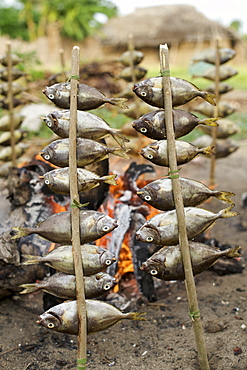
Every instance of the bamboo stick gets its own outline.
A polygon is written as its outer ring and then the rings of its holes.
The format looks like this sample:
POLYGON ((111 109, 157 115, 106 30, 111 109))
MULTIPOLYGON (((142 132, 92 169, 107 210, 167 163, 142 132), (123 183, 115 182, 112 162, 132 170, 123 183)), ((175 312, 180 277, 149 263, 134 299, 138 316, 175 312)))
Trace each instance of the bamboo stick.
POLYGON ((64 49, 62 47, 59 51, 60 56, 61 68, 62 80, 64 81, 66 80, 65 67, 64 49))
MULTIPOLYGON (((76 280, 76 292, 78 312, 79 332, 78 337, 77 370, 82 370, 86 369, 87 357, 87 327, 86 308, 84 286, 82 262, 80 243, 80 211, 78 207, 71 207, 71 217, 72 239, 72 246, 76 280)), ((70 196, 72 204, 75 200, 79 204, 78 184, 77 179, 76 147, 77 117, 77 96, 79 73, 79 58, 80 50, 78 46, 74 46, 72 50, 71 77, 70 113, 69 145, 69 165, 70 187, 70 196)))
POLYGON ((177 163, 175 140, 173 121, 172 110, 172 99, 170 81, 169 58, 168 46, 166 45, 160 45, 160 62, 162 78, 162 83, 164 100, 165 118, 168 149, 169 167, 169 172, 172 182, 173 194, 177 215, 179 235, 179 241, 184 269, 185 275, 185 284, 187 292, 189 310, 189 314, 192 320, 193 327, 197 346, 199 363, 202 370, 208 370, 209 367, 203 329, 201 323, 196 291, 194 278, 193 274, 189 247, 185 221, 184 208, 180 185, 177 163))
POLYGON ((12 166, 14 167, 16 164, 16 160, 15 141, 14 132, 13 111, 13 103, 12 82, 12 66, 11 47, 11 43, 10 41, 6 43, 7 49, 7 61, 8 81, 8 92, 7 96, 8 104, 8 111, 10 123, 10 127, 11 137, 10 139, 12 156, 12 166))
MULTIPOLYGON (((135 68, 133 58, 133 52, 135 48, 134 43, 134 39, 132 34, 129 34, 128 37, 128 49, 130 52, 130 63, 132 83, 134 84, 136 83, 135 68)), ((136 107, 136 113, 135 111, 136 118, 137 120, 140 116, 140 102, 137 96, 134 93, 134 100, 136 107)))
MULTIPOLYGON (((220 78, 219 74, 220 60, 220 56, 219 37, 217 37, 216 40, 216 44, 215 48, 216 52, 216 58, 215 69, 216 67, 215 76, 215 89, 216 101, 216 105, 214 108, 214 118, 218 117, 218 113, 219 93, 219 86, 220 78)), ((215 184, 216 161, 216 155, 213 155, 211 159, 210 176, 210 187, 213 188, 215 184)), ((216 149, 217 127, 213 127, 212 130, 212 145, 216 152, 216 149)))

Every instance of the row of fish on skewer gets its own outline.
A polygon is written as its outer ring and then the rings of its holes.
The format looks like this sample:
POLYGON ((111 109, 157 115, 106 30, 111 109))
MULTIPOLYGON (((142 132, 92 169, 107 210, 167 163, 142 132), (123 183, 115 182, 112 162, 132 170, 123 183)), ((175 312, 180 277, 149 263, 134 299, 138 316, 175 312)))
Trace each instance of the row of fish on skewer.
MULTIPOLYGON (((143 200, 162 212, 151 218, 136 232, 136 236, 140 241, 154 244, 160 249, 151 256, 147 261, 143 263, 141 269, 163 280, 173 280, 184 279, 184 273, 179 243, 178 225, 171 179, 167 177, 153 181, 137 191, 137 195, 143 200)), ((231 209, 235 206, 230 198, 234 193, 223 191, 210 190, 207 186, 200 182, 192 179, 179 177, 184 207, 185 220, 191 255, 192 265, 194 276, 208 268, 221 256, 234 257, 240 257, 239 247, 229 248, 223 251, 211 246, 193 241, 193 239, 211 227, 217 219, 232 217, 238 214, 231 209), (217 213, 196 207, 212 196, 231 205, 217 213)), ((163 105, 162 77, 155 77, 140 82, 134 85, 134 92, 143 100, 150 105, 161 109, 149 112, 133 122, 132 126, 140 133, 156 141, 143 148, 140 153, 146 159, 159 166, 170 167, 167 152, 167 141, 165 121, 165 113, 163 105)), ((173 112, 173 122, 175 138, 178 139, 187 134, 200 124, 208 126, 218 126, 217 119, 209 118, 201 120, 193 114, 175 107, 186 103, 199 96, 211 104, 215 105, 213 93, 199 90, 194 84, 179 78, 170 77, 173 112)), ((176 139, 175 143, 177 159, 177 163, 181 165, 189 162, 200 153, 210 154, 213 148, 207 147, 200 149, 190 143, 176 139)))
MULTIPOLYGON (((44 263, 57 270, 58 272, 39 282, 22 285, 22 294, 42 290, 58 297, 71 300, 53 307, 40 316, 37 322, 45 327, 69 334, 78 334, 78 324, 75 275, 71 241, 71 234, 70 211, 54 214, 34 227, 18 227, 12 228, 16 234, 13 238, 20 238, 34 233, 60 246, 43 257, 26 255, 25 265, 44 263)), ((125 313, 105 302, 92 299, 100 296, 116 285, 116 279, 105 272, 106 268, 116 261, 114 255, 105 249, 92 243, 113 230, 118 226, 118 221, 99 211, 80 209, 80 236, 87 315, 87 324, 88 334, 106 329, 122 319, 144 320, 142 313, 135 312, 125 313)), ((103 104, 108 103, 115 105, 125 106, 126 99, 116 98, 108 98, 98 90, 86 84, 78 84, 77 139, 77 159, 78 191, 82 192, 97 187, 100 183, 105 182, 112 185, 116 185, 116 175, 110 175, 100 176, 82 167, 102 160, 113 154, 128 158, 127 149, 125 145, 129 140, 118 131, 111 129, 107 123, 96 115, 85 111, 97 108, 103 104), (110 149, 99 140, 110 134, 119 146, 110 149)), ((63 194, 69 194, 69 161, 70 83, 66 82, 47 87, 44 91, 45 95, 59 107, 65 109, 48 114, 44 119, 48 127, 61 137, 44 148, 41 154, 44 159, 59 167, 44 174, 44 181, 53 191, 63 194)))
MULTIPOLYGON (((0 175, 1 172, 5 173, 5 168, 11 166, 12 153, 11 140, 11 128, 10 126, 12 121, 14 131, 13 132, 15 144, 15 152, 16 158, 19 158, 24 152, 27 146, 23 143, 21 141, 25 135, 25 131, 20 129, 21 124, 24 118, 18 112, 14 111, 11 118, 8 111, 9 107, 9 98, 8 93, 9 89, 8 76, 8 59, 7 55, 0 58, 0 63, 4 66, 0 70, 0 80, 3 80, 0 84, 0 93, 3 97, 0 101, 0 107, 7 111, 0 119, 0 164, 1 162, 0 171, 0 175)), ((12 94, 13 106, 14 108, 19 106, 24 103, 16 96, 23 92, 24 88, 22 84, 15 81, 26 74, 20 70, 17 65, 21 63, 21 59, 15 54, 10 55, 13 67, 11 71, 12 81, 12 94)))
MULTIPOLYGON (((219 67, 218 71, 219 84, 218 82, 219 97, 217 107, 217 114, 219 118, 217 122, 219 125, 216 132, 216 143, 215 148, 216 158, 222 158, 227 156, 236 151, 239 147, 238 143, 230 138, 230 136, 239 132, 240 131, 239 126, 235 124, 232 120, 227 117, 236 111, 236 106, 226 101, 222 100, 222 95, 233 90, 233 87, 227 83, 228 79, 238 74, 238 70, 226 64, 235 57, 236 53, 234 49, 222 47, 218 49, 219 55, 219 67)), ((210 81, 216 81, 216 49, 207 49, 202 52, 195 55, 192 60, 190 71, 194 78, 197 77, 202 77, 210 81)), ((211 145, 212 141, 212 130, 210 127, 202 126, 201 129, 205 134, 193 141, 192 143, 201 148, 206 145, 211 145)), ((202 114, 207 117, 214 117, 214 109, 210 104, 203 102, 195 107, 194 111, 202 114)), ((208 91, 215 91, 216 84, 215 82, 204 89, 208 91)))

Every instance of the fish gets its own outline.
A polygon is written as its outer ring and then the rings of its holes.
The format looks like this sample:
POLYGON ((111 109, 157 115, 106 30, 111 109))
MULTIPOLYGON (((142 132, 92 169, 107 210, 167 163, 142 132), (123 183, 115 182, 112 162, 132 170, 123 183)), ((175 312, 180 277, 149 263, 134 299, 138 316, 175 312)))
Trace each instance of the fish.
MULTIPOLYGON (((113 154, 121 157, 129 159, 130 158, 127 154, 128 149, 124 149, 120 147, 114 147, 110 148, 96 141, 88 139, 81 138, 77 138, 77 146, 76 150, 77 156, 77 166, 82 167, 95 162, 101 161, 109 157, 109 154, 113 154)), ((67 139, 59 139, 54 141, 44 148, 40 153, 43 158, 53 164, 59 167, 69 167, 69 138, 67 139)))
MULTIPOLYGON (((0 145, 2 145, 7 146, 11 144, 11 139, 12 135, 10 131, 5 131, 0 134, 0 145)), ((13 131, 13 136, 16 144, 24 137, 26 133, 25 132, 18 129, 13 131)))
MULTIPOLYGON (((145 313, 141 312, 132 312, 124 313, 117 308, 110 304, 99 300, 86 300, 87 331, 88 334, 98 332, 107 329, 123 319, 127 319, 145 321, 144 317, 145 313)), ((47 328, 64 333, 78 335, 78 322, 77 301, 73 300, 54 306, 38 317, 37 323, 47 328)))
MULTIPOLYGON (((9 99, 6 97, 0 100, 0 107, 7 110, 9 109, 9 99)), ((12 104, 14 108, 20 105, 22 105, 26 103, 22 100, 15 97, 13 97, 12 102, 12 104)))
MULTIPOLYGON (((10 146, 6 146, 4 147, 0 147, 0 160, 4 161, 8 161, 12 160, 12 147, 10 146)), ((25 144, 19 143, 18 143, 14 146, 15 154, 16 158, 18 158, 25 152, 26 148, 27 148, 25 144)))
POLYGON ((132 60, 134 65, 137 65, 142 62, 143 58, 144 58, 144 54, 140 51, 136 50, 127 50, 129 51, 125 51, 117 60, 126 66, 130 66, 131 64, 131 60, 132 60))
MULTIPOLYGON (((66 244, 71 244, 71 211, 66 211, 58 213, 52 215, 43 221, 39 223, 34 227, 13 227, 12 229, 15 233, 11 239, 18 239, 25 236, 33 234, 37 234, 43 238, 52 242, 65 245, 66 244)), ((101 212, 90 210, 80 210, 80 244, 92 242, 100 238, 114 229, 118 226, 117 220, 110 217, 101 212)))
MULTIPOLYGON (((6 114, 0 118, 0 131, 9 131, 10 129, 10 118, 9 114, 6 114)), ((15 129, 19 128, 24 118, 24 116, 23 116, 18 113, 13 113, 13 123, 14 129, 15 129)))
MULTIPOLYGON (((104 95, 101 91, 93 87, 82 83, 78 83, 77 106, 77 110, 88 110, 95 109, 101 106, 106 103, 112 104, 117 106, 121 108, 128 108, 124 103, 128 100, 124 98, 109 98, 104 95)), ((47 87, 42 91, 46 96, 50 100, 57 106, 64 109, 70 109, 70 96, 71 82, 65 82, 63 83, 58 83, 47 87)))
MULTIPOLYGON (((23 258, 27 259, 20 264, 25 265, 23 266, 44 263, 52 268, 64 273, 72 275, 75 275, 74 265, 73 258, 72 245, 63 245, 65 246, 60 246, 50 252, 44 256, 31 255, 23 254, 23 258)), ((115 256, 107 250, 105 248, 91 244, 85 244, 80 246, 81 250, 82 259, 83 271, 84 276, 89 276, 103 271, 109 266, 113 264, 116 260, 115 256)))
MULTIPOLYGON (((148 145, 141 150, 140 154, 146 159, 157 165, 169 167, 169 162, 167 152, 167 140, 159 140, 148 145)), ((194 145, 190 143, 180 140, 176 140, 175 143, 177 159, 177 164, 180 165, 187 163, 197 156, 198 154, 202 153, 206 155, 212 155, 212 147, 209 146, 204 148, 198 148, 194 145)))
MULTIPOLYGON (((192 60, 195 64, 195 62, 202 61, 213 64, 216 64, 217 53, 216 49, 211 49, 206 49, 192 57, 192 60)), ((236 52, 234 49, 228 48, 219 48, 219 60, 220 64, 223 64, 233 59, 236 54, 236 52)))
MULTIPOLYGON (((12 94, 15 95, 19 94, 20 93, 24 90, 24 87, 21 85, 17 83, 13 82, 12 85, 12 94)), ((0 84, 0 94, 6 96, 8 95, 9 87, 9 83, 7 82, 5 82, 0 84)))
MULTIPOLYGON (((233 200, 229 197, 236 195, 232 192, 212 190, 202 183, 198 181, 192 179, 180 177, 179 179, 183 203, 185 207, 194 207, 204 202, 213 195, 215 198, 228 203, 233 204, 233 200)), ((172 180, 168 178, 164 178, 153 181, 137 191, 137 194, 141 199, 157 209, 164 211, 175 209, 174 199, 173 195, 172 184, 172 180)))
MULTIPOLYGON (((20 285, 20 287, 24 289, 18 294, 27 294, 35 292, 41 290, 57 297, 65 299, 76 299, 76 279, 75 275, 67 274, 61 272, 57 272, 41 281, 33 283, 20 285)), ((85 298, 89 299, 98 297, 102 295, 114 287, 117 283, 115 278, 106 273, 101 272, 99 273, 84 277, 84 284, 85 298)))
MULTIPOLYGON (((176 245, 162 248, 152 255, 147 261, 143 262, 140 269, 162 280, 168 281, 171 280, 184 280, 185 277, 181 254, 180 245, 176 245)), ((211 267, 219 258, 224 256, 228 258, 241 257, 241 254, 238 252, 241 247, 240 246, 227 248, 228 249, 223 250, 198 242, 189 241, 189 245, 192 265, 193 275, 196 275, 211 267)))
MULTIPOLYGON (((222 118, 217 120, 218 126, 216 132, 216 137, 219 139, 225 139, 232 135, 236 134, 236 133, 240 132, 240 130, 239 126, 232 121, 226 118, 222 118)), ((207 134, 211 136, 212 136, 212 131, 211 127, 201 126, 200 129, 207 134)))
MULTIPOLYGON (((78 192, 83 192, 94 188, 98 186, 103 182, 110 185, 117 185, 116 179, 117 175, 106 175, 101 177, 94 173, 85 169, 77 168, 78 192)), ((52 170, 48 172, 43 175, 45 184, 53 191, 56 193, 65 194, 70 194, 69 175, 69 167, 64 168, 60 168, 52 170)))
MULTIPOLYGON (((155 140, 159 140, 166 139, 165 112, 162 108, 158 110, 155 110, 143 115, 132 123, 132 126, 135 130, 148 137, 155 140)), ((191 113, 184 110, 177 109, 173 109, 172 112, 175 138, 179 138, 186 135, 199 125, 205 125, 215 127, 219 126, 216 122, 218 118, 200 119, 195 115, 191 113)))
MULTIPOLYGON (((22 62, 22 59, 17 55, 13 53, 11 53, 11 61, 12 65, 16 65, 22 62)), ((8 65, 8 55, 5 55, 0 58, 0 62, 3 66, 7 67, 8 65)))
MULTIPOLYGON (((229 84, 224 82, 220 82, 219 85, 219 94, 224 94, 233 90, 233 86, 229 85, 229 84)), ((211 84, 205 88, 205 91, 212 92, 212 93, 216 91, 216 87, 215 83, 213 83, 211 84)))
MULTIPOLYGON (((111 128, 107 122, 101 118, 96 115, 89 112, 77 111, 77 137, 90 139, 93 140, 98 140, 110 135, 121 147, 125 148, 125 143, 129 142, 129 139, 122 135, 118 130, 111 128)), ((62 111, 55 111, 47 115, 44 120, 47 126, 56 134, 62 138, 69 138, 70 114, 70 110, 64 110, 62 111)))
MULTIPOLYGON (((219 68, 219 81, 224 81, 238 74, 238 71, 234 68, 227 65, 220 65, 219 68)), ((195 74, 191 77, 195 78, 196 77, 200 77, 205 78, 212 81, 215 81, 216 77, 216 66, 213 66, 209 68, 202 73, 195 74)))
MULTIPOLYGON (((176 210, 170 210, 172 211, 163 212, 151 218, 143 224, 143 225, 136 233, 137 240, 158 245, 175 245, 179 243, 178 227, 176 210)), ((235 206, 232 203, 229 207, 219 211, 218 213, 214 213, 202 208, 192 207, 185 207, 184 210, 187 234, 189 240, 202 233, 209 228, 212 227, 216 220, 223 218, 233 217, 239 214, 230 210, 235 206)))
POLYGON ((147 71, 148 70, 142 67, 137 66, 136 65, 132 71, 132 68, 128 66, 123 69, 118 76, 118 78, 121 78, 128 82, 131 82, 133 77, 131 76, 135 75, 134 76, 137 81, 141 79, 146 75, 147 71))
MULTIPOLYGON (((224 101, 220 101, 218 104, 217 109, 217 116, 223 118, 235 112, 236 110, 235 106, 232 104, 228 103, 224 101)), ((204 102, 200 104, 196 106, 195 106, 193 110, 197 112, 201 113, 207 116, 207 117, 211 117, 214 116, 214 109, 211 105, 206 102, 204 102)))
MULTIPOLYGON (((239 144, 238 142, 231 139, 216 139, 216 144, 214 148, 214 151, 216 158, 223 158, 233 153, 239 148, 239 144)), ((204 146, 204 144, 208 144, 211 143, 212 145, 212 137, 208 135, 202 135, 193 141, 193 144, 199 147, 204 146)))
MULTIPOLYGON (((205 91, 201 91, 197 86, 185 80, 180 78, 170 77, 171 88, 172 98, 172 106, 174 107, 182 105, 189 102, 197 97, 202 97, 206 101, 213 105, 216 105, 214 98, 217 96, 213 93, 210 93, 205 91)), ((160 108, 164 108, 163 92, 162 83, 162 77, 153 77, 135 84, 134 85, 133 90, 137 96, 150 105, 155 106, 160 108)))
MULTIPOLYGON (((26 73, 21 71, 21 70, 14 67, 13 67, 11 72, 12 78, 12 80, 15 80, 21 77, 26 76, 26 73)), ((0 79, 3 81, 8 81, 8 70, 7 68, 3 68, 1 69, 0 70, 0 79)))

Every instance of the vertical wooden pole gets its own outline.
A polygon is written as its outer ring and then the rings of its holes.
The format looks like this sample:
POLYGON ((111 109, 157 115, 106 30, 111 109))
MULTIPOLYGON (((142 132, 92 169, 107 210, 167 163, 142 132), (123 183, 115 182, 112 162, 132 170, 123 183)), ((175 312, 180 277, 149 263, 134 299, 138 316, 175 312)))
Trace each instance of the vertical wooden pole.
POLYGON ((196 341, 200 366, 202 370, 209 370, 209 367, 203 329, 201 322, 194 279, 192 268, 191 260, 185 221, 184 208, 180 185, 177 163, 175 140, 172 111, 172 99, 170 81, 169 58, 168 48, 167 45, 160 45, 160 60, 162 79, 164 103, 166 128, 169 164, 169 172, 172 183, 173 193, 177 216, 179 235, 179 241, 181 252, 185 275, 185 282, 187 293, 189 308, 189 314, 192 320, 196 341))
MULTIPOLYGON (((128 49, 130 52, 130 65, 132 76, 132 83, 134 84, 136 83, 135 68, 134 62, 133 59, 133 51, 135 47, 134 46, 134 39, 132 34, 129 34, 128 37, 128 49)), ((134 94, 134 99, 136 107, 135 115, 137 120, 140 116, 140 102, 139 98, 135 95, 134 94)))
POLYGON ((65 68, 64 50, 62 47, 59 51, 60 56, 61 68, 62 77, 62 81, 66 81, 65 68))
MULTIPOLYGON (((216 70, 215 79, 215 89, 216 101, 216 105, 214 108, 214 117, 216 118, 218 117, 218 113, 219 93, 219 84, 220 80, 219 71, 220 64, 219 37, 217 37, 216 40, 216 49, 215 47, 216 53, 216 61, 215 66, 216 70)), ((210 178, 210 188, 213 188, 215 184, 216 161, 216 154, 211 157, 210 178)), ((212 127, 212 145, 216 151, 217 128, 218 127, 212 127)))
POLYGON ((11 46, 11 42, 7 42, 6 44, 7 48, 7 61, 8 81, 8 92, 7 96, 8 104, 8 109, 10 124, 10 128, 11 136, 10 140, 11 144, 12 160, 12 166, 16 166, 16 160, 15 141, 14 132, 13 111, 13 103, 12 82, 12 67, 11 46))
MULTIPOLYGON (((84 286, 82 261, 80 243, 80 211, 78 207, 71 207, 72 244, 76 281, 76 291, 78 314, 79 329, 78 340, 77 370, 85 370, 87 361, 87 325, 86 308, 84 286)), ((74 46, 72 50, 71 77, 70 113, 69 147, 69 165, 70 187, 70 196, 72 204, 75 201, 79 203, 78 185, 77 178, 76 144, 77 124, 77 94, 78 90, 79 68, 80 50, 78 46, 74 46)))

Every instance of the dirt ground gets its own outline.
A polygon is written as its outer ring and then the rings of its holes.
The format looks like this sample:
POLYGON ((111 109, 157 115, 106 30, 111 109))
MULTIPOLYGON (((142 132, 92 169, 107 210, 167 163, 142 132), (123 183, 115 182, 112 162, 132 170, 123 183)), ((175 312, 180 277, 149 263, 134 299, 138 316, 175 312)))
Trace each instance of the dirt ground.
MULTIPOLYGON (((88 336, 88 369, 107 369, 111 367, 117 370, 147 369, 170 370, 199 370, 196 346, 190 317, 188 315, 188 306, 184 282, 159 282, 157 286, 157 301, 137 307, 139 311, 145 311, 147 320, 142 322, 126 320, 107 330, 88 336)), ((221 276, 210 270, 206 271, 195 277, 199 306, 203 325, 205 329, 205 337, 211 370, 246 370, 247 366, 247 268, 240 273, 221 276)), ((36 324, 37 316, 43 312, 41 292, 23 297, 17 296, 0 300, 0 328, 1 332, 0 355, 0 370, 67 370, 76 368, 77 346, 77 336, 66 335, 50 331, 36 324)), ((247 215, 247 211, 241 208, 240 201, 242 193, 247 191, 246 151, 247 139, 239 142, 240 146, 238 150, 226 158, 218 159, 216 166, 216 179, 217 189, 234 192, 235 211, 239 212, 239 216, 227 219, 219 219, 208 235, 215 238, 221 243, 241 245, 243 257, 247 259, 247 229, 241 228, 241 222, 247 215)), ((210 160, 202 156, 181 167, 180 175, 208 183, 210 167, 210 160)), ((214 211, 225 208, 225 204, 216 199, 202 205, 208 209, 214 211)))

